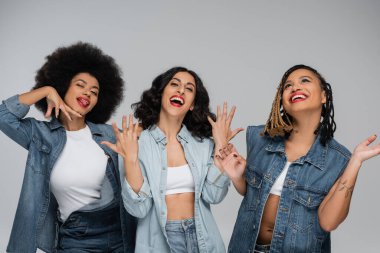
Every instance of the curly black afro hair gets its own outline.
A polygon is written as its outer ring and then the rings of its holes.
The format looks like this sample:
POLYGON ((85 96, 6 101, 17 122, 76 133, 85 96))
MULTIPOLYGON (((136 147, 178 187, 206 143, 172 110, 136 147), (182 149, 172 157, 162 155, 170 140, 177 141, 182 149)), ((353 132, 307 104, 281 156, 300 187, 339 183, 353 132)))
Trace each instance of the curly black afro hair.
POLYGON ((216 116, 209 110, 209 95, 202 81, 196 73, 183 67, 173 67, 155 78, 152 83, 152 87, 144 91, 139 102, 132 104, 132 108, 134 109, 134 115, 141 123, 144 130, 159 122, 158 121, 161 108, 161 102, 163 90, 169 83, 176 73, 181 72, 186 72, 193 76, 195 80, 196 92, 194 103, 194 108, 192 111, 188 111, 183 121, 183 123, 192 134, 192 135, 201 139, 211 137, 212 135, 212 128, 208 121, 207 116, 209 116, 215 120, 216 116))
MULTIPOLYGON (((103 123, 107 122, 123 98, 124 86, 124 82, 121 76, 122 72, 113 58, 105 54, 97 47, 91 44, 82 42, 79 42, 70 46, 57 48, 54 52, 46 57, 46 62, 37 72, 35 79, 36 83, 33 89, 37 89, 48 85, 54 87, 62 98, 64 98, 73 77, 80 73, 88 73, 97 79, 100 89, 96 106, 86 116, 86 120, 95 123, 103 123)), ((44 98, 35 104, 36 108, 45 113, 47 109, 47 103, 44 98)))

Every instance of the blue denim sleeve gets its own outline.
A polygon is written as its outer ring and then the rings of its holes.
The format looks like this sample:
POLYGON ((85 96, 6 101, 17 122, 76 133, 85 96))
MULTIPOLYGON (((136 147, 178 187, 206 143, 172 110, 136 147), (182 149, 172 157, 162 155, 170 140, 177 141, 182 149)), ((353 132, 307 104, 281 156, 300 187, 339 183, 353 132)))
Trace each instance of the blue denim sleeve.
POLYGON ((29 145, 31 141, 32 124, 30 119, 23 119, 29 111, 30 106, 20 103, 18 95, 14 95, 4 101, 0 106, 0 130, 13 140, 26 149, 28 149, 29 145))
POLYGON ((214 161, 213 152, 214 154, 214 145, 212 141, 210 141, 209 151, 208 170, 204 185, 202 191, 202 197, 207 203, 212 204, 217 204, 221 202, 225 197, 228 191, 230 183, 230 178, 225 175, 215 166, 214 161))
POLYGON ((144 180, 143 184, 139 192, 137 193, 134 191, 128 182, 125 177, 125 173, 123 163, 124 162, 119 160, 120 175, 122 175, 121 183, 122 187, 122 196, 125 209, 132 215, 138 218, 142 218, 146 216, 152 206, 152 201, 153 203, 150 187, 146 176, 144 164, 140 160, 140 168, 141 168, 144 180))

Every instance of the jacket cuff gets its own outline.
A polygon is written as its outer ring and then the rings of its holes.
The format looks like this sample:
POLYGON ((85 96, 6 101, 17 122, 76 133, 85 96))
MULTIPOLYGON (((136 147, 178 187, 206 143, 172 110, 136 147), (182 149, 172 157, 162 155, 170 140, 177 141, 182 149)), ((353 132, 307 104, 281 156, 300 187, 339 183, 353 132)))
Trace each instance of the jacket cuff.
POLYGON ((140 202, 144 201, 147 198, 151 198, 150 187, 148 183, 147 184, 147 180, 144 176, 144 181, 142 186, 139 192, 137 193, 135 192, 125 178, 122 187, 123 192, 122 190, 123 195, 128 195, 129 199, 132 199, 133 201, 140 202))
POLYGON ((213 184, 217 186, 222 188, 230 184, 230 180, 229 177, 224 174, 213 164, 209 169, 207 176, 207 181, 211 184, 213 184))
POLYGON ((19 101, 19 95, 15 95, 9 98, 4 101, 3 102, 8 110, 17 117, 21 119, 22 118, 26 116, 29 111, 30 107, 29 105, 23 104, 19 101))

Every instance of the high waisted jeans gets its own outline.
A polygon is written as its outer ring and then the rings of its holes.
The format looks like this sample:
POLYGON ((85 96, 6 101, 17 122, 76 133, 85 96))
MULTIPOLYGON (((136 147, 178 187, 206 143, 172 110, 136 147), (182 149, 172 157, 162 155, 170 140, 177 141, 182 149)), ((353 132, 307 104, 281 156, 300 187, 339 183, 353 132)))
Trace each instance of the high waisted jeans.
POLYGON ((196 233, 195 222, 193 218, 189 219, 179 220, 171 220, 167 221, 166 226, 166 230, 171 251, 171 253, 199 253, 196 233))
POLYGON ((77 211, 72 213, 64 223, 59 222, 57 253, 109 253, 107 252, 118 253, 124 252, 120 218, 120 207, 114 204, 97 211, 77 211))
POLYGON ((254 253, 269 253, 270 251, 270 244, 268 245, 260 245, 256 244, 255 247, 254 253))

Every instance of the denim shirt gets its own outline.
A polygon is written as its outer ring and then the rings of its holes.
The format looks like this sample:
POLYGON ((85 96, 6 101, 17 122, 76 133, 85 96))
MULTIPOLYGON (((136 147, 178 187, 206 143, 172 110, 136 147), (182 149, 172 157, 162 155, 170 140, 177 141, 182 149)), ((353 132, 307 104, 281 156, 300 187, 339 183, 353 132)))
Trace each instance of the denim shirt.
MULTIPOLYGON (((125 207, 129 213, 138 218, 138 222, 136 240, 136 253, 160 252, 161 253, 170 252, 167 236, 165 229, 167 218, 167 208, 165 200, 167 173, 167 169, 166 138, 162 131, 156 126, 152 126, 151 128, 143 131, 140 136, 139 141, 139 160, 144 180, 143 184, 138 194, 134 192, 126 180, 124 179, 122 194, 125 207)), ((183 147, 186 159, 193 175, 195 186, 195 211, 194 215, 199 251, 200 252, 225 252, 225 247, 210 209, 210 204, 216 204, 222 201, 226 195, 231 181, 213 164, 213 153, 214 145, 213 141, 207 138, 200 140, 192 136, 184 125, 176 137, 183 147)))
MULTIPOLYGON (((333 185, 340 176, 347 165, 351 155, 349 151, 333 139, 329 140, 325 146, 321 144, 318 136, 309 152, 292 163, 286 176, 278 207, 272 239, 270 252, 301 252, 330 252, 330 233, 324 231, 320 226, 318 218, 318 209, 321 203, 333 185)), ((228 252, 254 252, 255 244, 257 239, 264 208, 271 188, 284 167, 287 160, 285 152, 284 138, 278 137, 273 138, 259 135, 263 130, 263 126, 252 126, 247 128, 247 164, 246 171, 247 191, 241 204, 229 247, 228 252)))
MULTIPOLYGON (((7 252, 27 253, 36 252, 37 247, 48 253, 56 252, 57 207, 57 203, 53 195, 50 190, 50 177, 52 169, 63 149, 66 142, 66 132, 62 125, 54 117, 51 122, 39 121, 33 118, 24 118, 29 110, 29 106, 19 102, 18 94, 4 101, 0 106, 0 128, 5 134, 23 147, 28 150, 28 154, 22 188, 9 242, 7 248, 7 252)), ((135 228, 135 219, 126 213, 123 208, 121 194, 121 186, 119 178, 118 163, 117 154, 112 151, 105 146, 99 143, 105 140, 114 142, 115 140, 112 127, 104 124, 94 124, 90 122, 86 122, 90 129, 94 139, 109 157, 107 164, 106 173, 107 178, 111 185, 114 193, 114 202, 119 202, 121 213, 122 229, 123 237, 125 248, 125 252, 133 252, 134 248, 135 228)))

